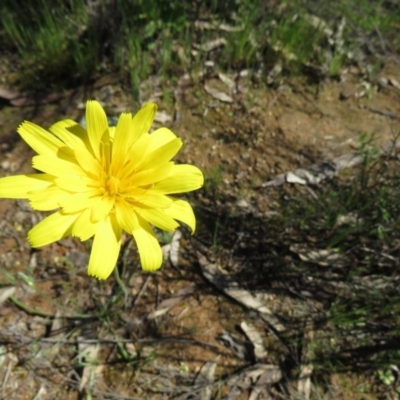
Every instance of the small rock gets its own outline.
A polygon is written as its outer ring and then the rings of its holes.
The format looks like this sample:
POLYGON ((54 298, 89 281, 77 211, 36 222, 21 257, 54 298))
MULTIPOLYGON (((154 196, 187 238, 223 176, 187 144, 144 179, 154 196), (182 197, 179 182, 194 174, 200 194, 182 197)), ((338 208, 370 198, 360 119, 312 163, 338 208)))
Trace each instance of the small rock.
POLYGON ((391 77, 388 79, 391 85, 400 90, 400 84, 398 80, 392 77, 391 77))
POLYGON ((10 164, 11 164, 9 160, 4 160, 6 161, 1 162, 1 168, 5 170, 8 170, 10 168, 10 164))
POLYGON ((244 199, 242 199, 238 201, 237 205, 242 208, 247 208, 249 207, 249 203, 244 199))

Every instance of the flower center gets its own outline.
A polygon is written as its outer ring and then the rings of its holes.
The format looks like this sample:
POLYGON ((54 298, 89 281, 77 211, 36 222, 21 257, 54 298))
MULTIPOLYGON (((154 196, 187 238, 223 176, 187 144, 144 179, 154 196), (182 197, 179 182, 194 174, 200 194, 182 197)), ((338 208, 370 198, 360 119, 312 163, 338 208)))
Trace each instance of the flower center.
POLYGON ((107 182, 106 185, 106 189, 109 194, 113 196, 114 195, 118 194, 120 185, 120 180, 117 178, 113 176, 112 176, 110 177, 109 177, 107 182))

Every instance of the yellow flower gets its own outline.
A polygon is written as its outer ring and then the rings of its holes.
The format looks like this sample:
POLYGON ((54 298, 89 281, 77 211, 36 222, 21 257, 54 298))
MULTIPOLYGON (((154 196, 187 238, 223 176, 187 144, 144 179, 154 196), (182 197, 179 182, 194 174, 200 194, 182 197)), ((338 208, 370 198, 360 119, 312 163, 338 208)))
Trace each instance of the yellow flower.
POLYGON ((72 120, 63 120, 51 126, 49 132, 26 120, 18 129, 19 135, 39 154, 33 157, 33 167, 43 173, 5 177, 0 179, 0 198, 27 198, 33 209, 44 211, 57 210, 30 230, 27 237, 33 247, 40 247, 59 240, 68 235, 73 235, 83 241, 94 237, 87 273, 100 279, 106 279, 115 267, 120 250, 122 230, 134 236, 138 248, 142 269, 153 272, 162 265, 162 251, 150 225, 172 232, 180 225, 175 220, 183 221, 195 232, 195 218, 191 206, 185 201, 174 198, 169 195, 199 189, 203 184, 203 175, 199 169, 190 165, 177 165, 171 160, 182 146, 182 141, 166 127, 148 133, 153 121, 157 106, 149 102, 134 116, 128 113, 121 114, 116 127, 108 127, 107 117, 101 105, 95 101, 88 101, 86 111, 87 131, 72 120))

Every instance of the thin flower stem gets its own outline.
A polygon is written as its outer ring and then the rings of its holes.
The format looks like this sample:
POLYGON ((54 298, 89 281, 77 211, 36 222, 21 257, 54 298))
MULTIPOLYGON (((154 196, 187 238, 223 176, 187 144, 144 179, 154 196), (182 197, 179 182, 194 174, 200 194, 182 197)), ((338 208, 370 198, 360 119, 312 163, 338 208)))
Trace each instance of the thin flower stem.
POLYGON ((126 286, 123 281, 122 281, 119 273, 118 268, 114 268, 114 272, 113 270, 115 280, 124 293, 124 304, 126 303, 128 296, 128 292, 126 286))
POLYGON ((27 305, 19 300, 14 296, 10 296, 9 299, 16 306, 24 311, 29 314, 39 316, 45 318, 49 318, 53 319, 57 318, 74 319, 95 319, 99 318, 99 316, 93 315, 87 315, 81 314, 70 316, 62 316, 58 317, 54 314, 44 312, 40 310, 35 309, 27 305))

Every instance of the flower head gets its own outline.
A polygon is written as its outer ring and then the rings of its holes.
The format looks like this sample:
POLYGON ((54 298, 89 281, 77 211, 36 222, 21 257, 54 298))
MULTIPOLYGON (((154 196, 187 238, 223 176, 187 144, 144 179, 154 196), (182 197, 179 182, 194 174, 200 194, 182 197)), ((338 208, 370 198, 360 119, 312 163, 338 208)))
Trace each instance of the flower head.
POLYGON ((177 220, 186 223, 194 232, 195 218, 191 206, 185 201, 174 198, 169 195, 195 190, 203 186, 203 175, 199 169, 190 165, 177 165, 171 160, 182 146, 182 141, 166 128, 160 128, 149 134, 156 110, 156 104, 146 103, 134 117, 128 113, 121 114, 116 127, 109 127, 105 112, 98 102, 88 100, 86 110, 86 130, 72 120, 63 120, 52 125, 48 131, 30 122, 23 122, 18 129, 19 134, 38 154, 32 158, 33 167, 42 173, 6 177, 0 179, 0 198, 28 198, 33 209, 44 211, 57 210, 28 231, 28 239, 33 247, 40 247, 59 240, 68 235, 73 235, 83 241, 94 237, 87 273, 100 279, 106 279, 115 267, 120 250, 122 231, 132 234, 138 247, 142 268, 150 272, 157 269, 162 265, 162 251, 150 225, 172 232, 179 226, 177 220))

